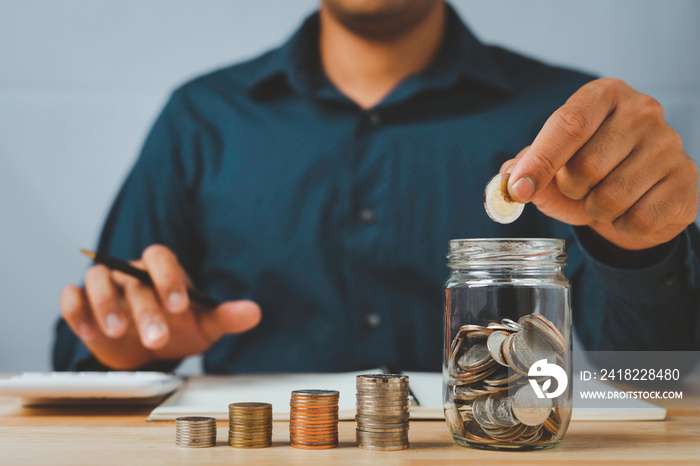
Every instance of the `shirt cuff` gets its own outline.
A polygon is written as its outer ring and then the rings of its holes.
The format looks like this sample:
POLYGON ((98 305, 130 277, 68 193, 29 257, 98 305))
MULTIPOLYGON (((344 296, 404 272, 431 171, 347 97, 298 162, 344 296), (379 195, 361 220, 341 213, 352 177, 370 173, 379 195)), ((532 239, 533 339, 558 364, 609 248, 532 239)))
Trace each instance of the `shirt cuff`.
POLYGON ((697 261, 691 243, 689 228, 696 228, 692 225, 670 242, 666 253, 652 264, 648 264, 640 268, 630 268, 620 267, 601 261, 595 253, 590 250, 590 242, 581 237, 586 235, 581 229, 587 227, 573 227, 573 233, 582 251, 587 263, 595 267, 604 282, 609 284, 608 291, 620 295, 634 296, 637 303, 642 304, 649 304, 663 301, 689 288, 697 288, 697 261))

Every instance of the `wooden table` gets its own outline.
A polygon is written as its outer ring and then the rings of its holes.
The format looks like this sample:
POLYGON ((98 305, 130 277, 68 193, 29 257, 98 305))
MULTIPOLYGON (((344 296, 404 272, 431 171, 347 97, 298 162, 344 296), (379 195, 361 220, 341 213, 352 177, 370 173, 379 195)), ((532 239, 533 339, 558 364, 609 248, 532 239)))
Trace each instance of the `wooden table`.
POLYGON ((145 418, 151 408, 24 408, 14 399, 0 398, 0 465, 25 464, 116 464, 130 466, 144 464, 230 464, 247 463, 256 465, 363 464, 384 466, 398 463, 436 465, 459 464, 550 464, 565 463, 668 464, 700 464, 700 409, 671 409, 667 421, 627 422, 573 422, 561 445, 552 450, 536 452, 495 452, 470 449, 458 446, 453 441, 444 422, 430 421, 412 421, 410 429, 411 449, 395 452, 378 452, 361 450, 354 445, 354 422, 339 422, 340 445, 337 449, 314 451, 301 450, 289 447, 288 422, 274 422, 273 447, 253 450, 235 449, 226 446, 227 428, 224 422, 218 424, 218 443, 216 447, 203 449, 178 448, 174 445, 175 429, 174 422, 146 422, 145 418))

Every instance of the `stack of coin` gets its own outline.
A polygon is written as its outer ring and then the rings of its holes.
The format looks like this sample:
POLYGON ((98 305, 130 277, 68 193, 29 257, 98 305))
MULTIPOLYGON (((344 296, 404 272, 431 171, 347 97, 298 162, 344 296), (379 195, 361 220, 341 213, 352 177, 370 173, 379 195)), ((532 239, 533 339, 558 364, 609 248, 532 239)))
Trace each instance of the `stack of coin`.
POLYGON ((271 446, 272 428, 272 405, 268 403, 246 402, 234 403, 229 405, 229 421, 228 442, 231 447, 242 448, 262 448, 271 446))
POLYGON ((445 417, 454 435, 473 441, 484 444, 503 443, 535 444, 548 442, 559 433, 562 423, 561 414, 550 398, 538 398, 527 378, 530 367, 538 360, 545 359, 563 364, 566 349, 564 337, 554 324, 539 313, 534 313, 521 317, 517 322, 504 318, 500 323, 492 322, 486 326, 474 325, 465 325, 460 328, 450 345, 448 364, 448 399, 445 403, 445 417))
POLYGON ((336 447, 338 443, 338 412, 339 392, 332 390, 296 390, 291 392, 290 409, 290 445, 295 448, 308 449, 327 449, 336 447))
POLYGON ((408 434, 409 425, 408 376, 393 374, 378 374, 376 375, 359 375, 356 379, 357 401, 357 412, 356 419, 357 423, 356 438, 359 448, 374 450, 402 450, 409 447, 408 434))
POLYGON ((202 448, 215 446, 217 430, 216 421, 214 418, 208 417, 188 416, 190 417, 180 417, 176 419, 176 445, 180 447, 202 448))

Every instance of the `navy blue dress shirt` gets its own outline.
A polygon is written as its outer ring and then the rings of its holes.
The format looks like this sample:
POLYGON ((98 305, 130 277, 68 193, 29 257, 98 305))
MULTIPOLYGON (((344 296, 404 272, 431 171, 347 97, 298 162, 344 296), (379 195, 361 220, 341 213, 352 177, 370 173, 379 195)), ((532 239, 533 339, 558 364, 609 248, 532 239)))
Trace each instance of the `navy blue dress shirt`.
MULTIPOLYGON (((252 299, 262 306, 263 322, 249 333, 224 337, 204 354, 204 370, 216 373, 359 370, 389 363, 407 370, 440 370, 443 332, 442 285, 448 274, 445 257, 449 239, 476 237, 557 237, 566 239, 570 266, 564 271, 572 281, 575 327, 587 349, 697 349, 698 282, 698 231, 692 226, 667 246, 662 257, 642 267, 624 269, 600 259, 573 228, 544 216, 529 204, 518 221, 508 225, 495 224, 484 214, 482 190, 503 162, 530 144, 549 115, 592 76, 548 65, 500 48, 481 44, 449 8, 446 38, 434 63, 425 71, 407 78, 376 106, 364 111, 335 88, 321 70, 318 57, 318 16, 311 16, 285 45, 253 60, 199 77, 176 90, 152 129, 141 154, 110 211, 97 249, 123 259, 136 259, 149 244, 160 243, 173 249, 197 286, 217 300, 252 299)), ((59 321, 53 361, 57 370, 101 368, 64 322, 59 321)), ((176 361, 155 366, 173 369, 176 361)))

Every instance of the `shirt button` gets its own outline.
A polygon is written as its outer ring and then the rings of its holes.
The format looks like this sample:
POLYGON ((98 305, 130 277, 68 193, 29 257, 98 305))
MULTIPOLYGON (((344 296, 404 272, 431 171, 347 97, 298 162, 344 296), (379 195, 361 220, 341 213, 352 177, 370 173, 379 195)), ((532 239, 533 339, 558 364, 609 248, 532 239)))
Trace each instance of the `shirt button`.
POLYGON ((379 315, 373 312, 365 314, 363 321, 366 328, 370 330, 375 330, 379 328, 381 323, 381 319, 379 315))
POLYGON ((370 112, 368 116, 368 120, 370 124, 374 126, 378 126, 382 121, 381 115, 377 112, 370 112))
POLYGON ((366 207, 359 210, 358 215, 359 220, 366 224, 371 224, 376 221, 377 215, 375 211, 370 208, 366 207))
POLYGON ((659 289, 666 289, 670 287, 674 284, 676 278, 675 274, 671 273, 660 280, 658 284, 659 289))

